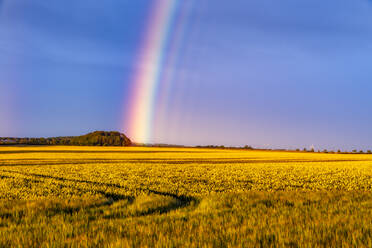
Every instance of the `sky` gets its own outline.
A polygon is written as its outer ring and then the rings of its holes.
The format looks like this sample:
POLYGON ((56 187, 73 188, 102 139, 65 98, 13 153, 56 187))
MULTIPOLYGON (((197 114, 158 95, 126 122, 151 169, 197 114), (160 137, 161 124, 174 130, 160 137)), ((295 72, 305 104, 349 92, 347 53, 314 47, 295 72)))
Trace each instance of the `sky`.
MULTIPOLYGON (((365 0, 251 0, 198 0, 188 10, 177 50, 169 49, 164 55, 171 62, 163 64, 162 73, 172 72, 170 86, 165 90, 160 89, 159 98, 154 104, 151 142, 190 145, 250 145, 262 148, 309 148, 313 146, 317 149, 372 149, 372 69, 372 2, 365 0)), ((127 112, 133 75, 141 65, 138 56, 154 2, 163 0, 89 0, 46 1, 42 0, 0 0, 0 136, 45 137, 83 134, 95 130, 117 130, 125 133, 128 116, 127 112)), ((177 33, 179 26, 175 25, 170 35, 177 33)), ((177 39, 169 36, 170 41, 177 39)))

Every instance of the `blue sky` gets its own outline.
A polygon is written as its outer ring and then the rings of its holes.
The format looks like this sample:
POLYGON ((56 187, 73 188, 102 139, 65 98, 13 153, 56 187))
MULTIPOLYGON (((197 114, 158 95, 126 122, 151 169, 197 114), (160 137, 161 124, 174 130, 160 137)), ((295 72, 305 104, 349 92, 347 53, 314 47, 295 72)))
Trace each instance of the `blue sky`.
MULTIPOLYGON (((370 96, 372 91, 372 2, 364 0, 311 0, 305 1, 287 0, 277 1, 273 0, 245 1, 203 0, 195 4, 189 17, 188 28, 185 32, 182 50, 178 51, 179 62, 171 67, 175 71, 167 111, 160 109, 154 124, 154 142, 185 144, 202 144, 249 145, 278 148, 315 147, 321 149, 372 149, 372 100, 370 96)), ((135 68, 137 55, 151 1, 144 0, 102 1, 93 0, 89 1, 0 0, 0 136, 41 136, 76 135, 95 130, 122 130, 123 107, 126 103, 130 78, 135 68)))

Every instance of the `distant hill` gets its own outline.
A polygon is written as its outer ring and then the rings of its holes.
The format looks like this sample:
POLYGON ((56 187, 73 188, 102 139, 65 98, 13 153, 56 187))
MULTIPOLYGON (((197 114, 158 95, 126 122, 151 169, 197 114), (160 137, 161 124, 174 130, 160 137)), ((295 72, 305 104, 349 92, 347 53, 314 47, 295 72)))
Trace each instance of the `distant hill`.
POLYGON ((8 137, 0 138, 0 144, 3 145, 63 145, 86 146, 130 146, 132 143, 130 139, 122 133, 118 132, 113 132, 97 131, 81 136, 58 137, 46 138, 18 138, 8 137))

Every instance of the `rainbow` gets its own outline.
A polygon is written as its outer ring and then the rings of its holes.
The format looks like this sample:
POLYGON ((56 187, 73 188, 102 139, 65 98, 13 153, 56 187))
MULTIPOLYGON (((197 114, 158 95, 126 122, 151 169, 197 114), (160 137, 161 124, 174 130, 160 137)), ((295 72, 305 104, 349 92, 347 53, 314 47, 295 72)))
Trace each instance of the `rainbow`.
POLYGON ((185 20, 188 15, 184 13, 189 11, 191 4, 181 3, 185 1, 169 0, 154 0, 151 8, 149 17, 146 26, 146 31, 142 43, 140 47, 136 64, 138 68, 134 74, 130 84, 129 102, 126 103, 127 108, 124 126, 124 130, 133 141, 143 143, 147 143, 151 140, 156 102, 157 95, 162 83, 164 81, 163 71, 167 64, 166 62, 168 57, 174 57, 178 52, 178 44, 182 33, 186 22, 185 20))

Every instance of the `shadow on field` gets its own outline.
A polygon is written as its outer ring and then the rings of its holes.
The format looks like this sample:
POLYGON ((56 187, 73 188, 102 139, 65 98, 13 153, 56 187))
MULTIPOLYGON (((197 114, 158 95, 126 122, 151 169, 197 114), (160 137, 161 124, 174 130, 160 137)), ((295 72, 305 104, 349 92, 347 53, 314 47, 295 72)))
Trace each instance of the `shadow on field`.
POLYGON ((152 151, 140 151, 110 150, 103 150, 105 151, 99 150, 94 150, 90 151, 84 150, 27 150, 21 151, 23 150, 19 150, 15 151, 0 151, 0 154, 17 154, 38 153, 69 153, 76 154, 74 153, 81 154, 95 154, 99 153, 103 154, 108 153, 131 154, 139 154, 158 153, 210 153, 207 151, 178 151, 172 150, 152 151))
POLYGON ((273 159, 273 160, 249 158, 245 159, 218 158, 214 159, 212 158, 204 159, 200 158, 194 159, 181 159, 183 160, 175 159, 165 159, 133 159, 123 160, 123 162, 130 163, 154 164, 247 164, 270 163, 308 163, 323 162, 321 163, 330 162, 338 162, 361 161, 372 161, 372 159, 357 159, 353 160, 347 159, 339 160, 321 159, 317 160, 311 159, 312 160, 296 159, 273 159))
POLYGON ((163 159, 87 159, 57 160, 29 159, 25 160, 19 159, 14 159, 0 160, 0 167, 12 166, 55 165, 78 165, 101 164, 119 163, 146 164, 162 165, 165 164, 176 165, 183 164, 187 165, 188 164, 249 164, 272 163, 331 163, 357 161, 362 162, 368 161, 372 161, 372 159, 313 159, 309 160, 301 159, 274 159, 270 160, 266 159, 246 158, 239 158, 235 159, 227 158, 212 158, 204 159, 200 158, 196 159, 167 159, 161 158, 163 159))
MULTIPOLYGON (((193 203, 197 203, 197 199, 195 198, 183 195, 178 195, 166 192, 162 192, 154 190, 148 189, 143 189, 139 188, 139 190, 150 195, 151 194, 171 198, 173 199, 173 201, 169 201, 168 204, 158 206, 150 207, 144 211, 138 212, 133 216, 137 217, 150 215, 157 214, 165 214, 170 212, 174 210, 185 208, 189 206, 193 203)), ((28 173, 8 170, 1 170, 5 172, 41 178, 51 179, 64 182, 84 183, 89 185, 121 189, 128 189, 128 188, 118 184, 110 183, 98 182, 86 180, 73 179, 69 179, 55 176, 32 173, 28 173)), ((103 203, 87 206, 83 209, 89 209, 98 208, 104 206, 110 206, 117 202, 126 201, 130 204, 134 204, 136 197, 113 193, 101 190, 94 190, 94 192, 104 196, 108 200, 103 203)), ((71 207, 63 210, 61 209, 54 211, 56 215, 58 211, 63 212, 68 214, 72 214, 81 210, 81 207, 71 207)), ((110 215, 104 217, 106 218, 118 218, 123 216, 121 215, 115 215, 110 215)), ((0 178, 12 178, 16 179, 18 178, 4 175, 0 175, 0 178)))

